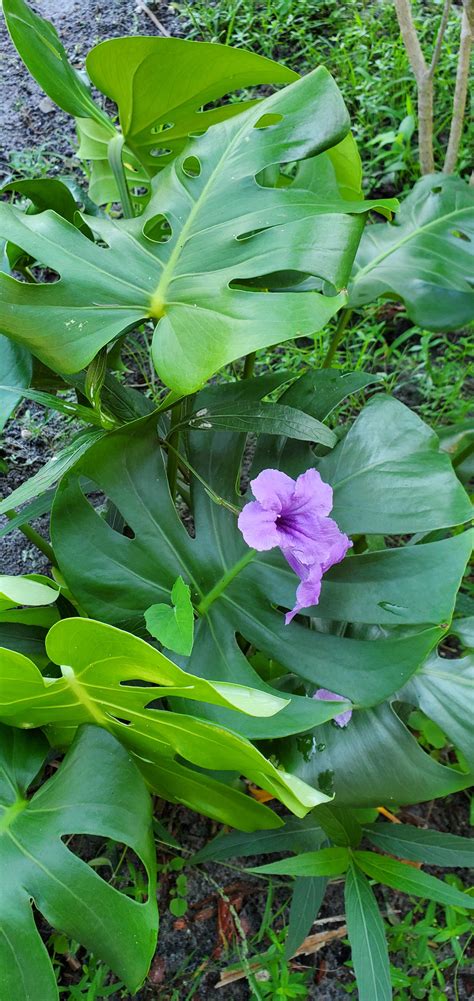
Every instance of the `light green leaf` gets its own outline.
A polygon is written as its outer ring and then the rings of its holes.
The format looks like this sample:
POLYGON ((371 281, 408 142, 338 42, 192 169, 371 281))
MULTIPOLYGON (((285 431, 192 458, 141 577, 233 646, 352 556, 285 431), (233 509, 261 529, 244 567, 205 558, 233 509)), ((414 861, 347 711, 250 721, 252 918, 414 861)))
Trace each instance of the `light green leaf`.
POLYGON ((60 282, 31 286, 0 274, 0 327, 9 336, 28 346, 42 362, 65 373, 74 372, 90 363, 101 347, 147 318, 157 321, 152 351, 155 367, 165 383, 179 393, 191 393, 222 366, 249 351, 321 329, 345 301, 345 286, 362 228, 362 219, 343 213, 328 213, 325 204, 303 189, 268 189, 255 184, 255 176, 270 163, 298 161, 337 144, 348 129, 347 113, 334 81, 321 67, 255 106, 194 139, 160 176, 150 203, 140 218, 117 222, 95 218, 89 222, 105 246, 94 244, 68 222, 49 212, 25 217, 10 205, 0 204, 0 234, 61 275, 60 282), (280 291, 268 294, 266 274, 290 270, 310 274, 335 293, 280 291), (164 216, 172 230, 167 239, 161 229, 164 216), (259 128, 261 116, 273 116, 273 123, 259 128), (199 173, 189 171, 188 164, 199 161, 199 173))
POLYGON ((402 858, 445 867, 450 867, 472 866, 474 859, 474 842, 467 838, 434 830, 427 830, 404 824, 379 823, 364 828, 364 833, 371 842, 388 853, 402 858))
POLYGON ((296 857, 287 859, 250 869, 250 872, 270 874, 275 874, 310 877, 321 876, 334 876, 341 875, 346 872, 350 862, 350 854, 347 848, 338 846, 338 847, 323 848, 318 851, 302 853, 296 857))
POLYGON ((145 620, 148 632, 162 643, 164 647, 187 656, 191 653, 193 645, 194 627, 194 612, 190 597, 190 588, 179 575, 172 588, 171 593, 172 608, 166 604, 155 604, 145 611, 145 620))
POLYGON ((373 892, 363 873, 351 863, 348 870, 345 883, 345 901, 346 919, 354 969, 357 980, 357 986, 359 1001, 390 1001, 392 994, 388 950, 382 918, 373 892))
POLYGON ((82 727, 59 770, 28 799, 28 790, 48 755, 48 744, 39 732, 27 733, 1 726, 0 733, 0 855, 2 875, 0 957, 0 976, 3 992, 17 1001, 39 998, 43 1001, 57 1001, 59 995, 53 969, 33 919, 32 901, 50 925, 81 944, 110 966, 134 994, 146 975, 155 947, 158 920, 155 887, 155 857, 151 826, 151 804, 144 783, 129 755, 111 735, 95 727, 82 727), (134 850, 147 870, 148 894, 146 903, 135 901, 105 881, 66 846, 63 839, 77 833, 113 839, 134 850))
MULTIPOLYGON (((222 99, 233 91, 255 85, 290 83, 298 78, 297 74, 287 68, 251 52, 214 43, 192 42, 174 38, 144 37, 126 37, 104 41, 91 50, 87 58, 87 69, 93 84, 118 105, 120 125, 127 145, 125 162, 131 164, 127 176, 130 188, 147 187, 147 194, 134 195, 134 201, 141 206, 149 199, 150 179, 181 152, 191 134, 203 132, 217 123, 236 116, 255 102, 241 101, 225 103, 222 99), (203 111, 204 106, 215 101, 219 102, 217 107, 203 111)), ((91 195, 100 202, 114 201, 118 192, 107 161, 108 132, 94 121, 84 120, 78 122, 81 141, 79 155, 93 161, 91 195)))
POLYGON ((379 223, 368 226, 363 235, 357 255, 350 287, 349 306, 355 308, 383 296, 403 300, 411 321, 425 328, 436 330, 452 329, 472 321, 474 314, 474 291, 470 278, 473 268, 474 224, 474 192, 466 182, 455 176, 432 174, 421 178, 401 205, 393 224, 379 223))
MULTIPOLYGON (((171 696, 202 700, 252 713, 273 713, 282 707, 282 700, 259 691, 253 692, 234 684, 210 683, 187 674, 143 640, 96 621, 75 618, 60 620, 50 631, 46 640, 46 651, 51 661, 61 667, 61 677, 44 679, 32 661, 11 651, 2 651, 3 680, 0 704, 0 717, 15 726, 59 726, 64 741, 81 723, 92 721, 109 730, 137 756, 158 768, 162 759, 184 758, 200 768, 214 769, 217 761, 221 769, 247 775, 253 781, 279 798, 298 816, 304 816, 310 808, 328 798, 272 765, 253 745, 235 733, 197 719, 155 707, 157 700, 171 696)), ((238 827, 238 817, 231 821, 238 827)), ((174 793, 179 799, 179 786, 174 793)))
POLYGON ((406 863, 370 852, 355 851, 354 860, 358 867, 371 878, 392 888, 408 894, 432 900, 442 904, 474 910, 474 899, 467 894, 460 891, 446 883, 406 863))
POLYGON ((0 575, 0 611, 14 608, 21 605, 41 606, 52 604, 58 598, 59 589, 55 583, 47 577, 32 574, 19 576, 0 575))

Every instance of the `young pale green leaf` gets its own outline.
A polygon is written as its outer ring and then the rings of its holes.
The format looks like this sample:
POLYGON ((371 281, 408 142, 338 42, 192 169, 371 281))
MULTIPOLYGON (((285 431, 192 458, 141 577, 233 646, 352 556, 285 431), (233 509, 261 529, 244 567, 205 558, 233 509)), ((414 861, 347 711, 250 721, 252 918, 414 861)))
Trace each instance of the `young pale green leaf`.
POLYGON ((235 857, 247 857, 253 855, 261 855, 267 853, 289 851, 300 852, 319 848, 325 837, 324 833, 315 820, 315 815, 313 812, 304 818, 289 818, 279 830, 270 832, 266 831, 255 832, 251 838, 240 832, 232 832, 228 834, 220 834, 192 857, 192 864, 198 864, 209 861, 224 860, 235 857))
MULTIPOLYGON (((127 145, 126 160, 133 169, 126 172, 130 187, 144 186, 147 192, 133 198, 141 205, 146 204, 150 194, 150 179, 174 159, 184 147, 190 135, 207 130, 210 126, 236 116, 255 102, 235 101, 226 104, 222 99, 237 89, 258 85, 290 83, 299 77, 296 73, 255 53, 214 43, 192 42, 174 38, 144 37, 126 37, 104 41, 91 50, 87 58, 87 69, 93 83, 118 106, 121 129, 127 145), (218 107, 203 111, 203 106, 219 100, 218 107)), ((91 195, 100 203, 116 200, 117 189, 107 161, 108 132, 93 121, 87 120, 78 122, 81 139, 79 155, 92 161, 91 195)))
POLYGON ((250 872, 270 874, 277 874, 306 877, 325 876, 337 876, 346 872, 350 862, 350 853, 346 847, 336 846, 338 847, 323 848, 318 851, 303 853, 294 858, 290 858, 260 866, 249 870, 250 872))
POLYGON ((316 918, 323 900, 327 884, 327 877, 297 877, 294 882, 285 945, 285 957, 288 961, 294 954, 309 933, 316 918))
POLYGON ((0 611, 13 608, 21 605, 40 606, 49 605, 56 601, 60 589, 50 578, 40 575, 31 574, 19 576, 0 575, 0 611))
POLYGON ((90 726, 81 728, 60 769, 28 799, 28 789, 48 755, 49 745, 39 732, 26 733, 3 725, 0 730, 0 850, 2 889, 0 904, 0 924, 9 932, 0 937, 0 976, 3 995, 22 1001, 39 998, 43 1001, 57 1001, 59 996, 53 969, 33 919, 32 901, 49 924, 89 950, 110 966, 134 994, 146 975, 155 948, 158 922, 155 887, 156 866, 151 826, 151 802, 144 783, 129 754, 106 731, 90 726), (65 839, 75 833, 93 835, 123 843, 137 854, 147 871, 148 891, 146 903, 137 902, 108 883, 66 846, 65 839))
POLYGON ((425 328, 437 330, 462 326, 472 320, 474 313, 474 290, 469 278, 473 269, 474 223, 474 191, 459 177, 431 174, 420 179, 400 206, 394 224, 379 223, 366 228, 357 255, 350 287, 349 305, 354 309, 383 295, 402 300, 412 321, 425 328))
POLYGON ((387 852, 401 858, 444 867, 469 867, 473 865, 474 859, 474 842, 467 838, 434 830, 427 830, 410 825, 400 824, 378 823, 364 828, 364 834, 373 844, 387 852))
POLYGON ((337 443, 337 436, 320 421, 302 411, 286 405, 268 403, 260 404, 246 404, 238 403, 236 407, 202 408, 192 413, 186 421, 190 428, 197 430, 232 430, 259 434, 284 435, 292 439, 319 443, 331 448, 337 443))
POLYGON ((28 349, 19 344, 15 343, 0 333, 0 432, 4 426, 6 422, 23 396, 23 391, 30 384, 32 373, 32 358, 28 349))
POLYGON ((10 35, 17 50, 32 75, 52 100, 71 115, 82 117, 92 117, 114 134, 114 127, 105 114, 93 100, 88 88, 81 77, 70 63, 53 25, 33 12, 24 0, 3 0, 3 10, 10 35))
POLYGON ((0 234, 60 274, 62 280, 44 287, 17 282, 9 275, 0 275, 0 326, 8 336, 28 346, 45 365, 69 374, 87 365, 102 347, 143 320, 152 318, 157 323, 152 352, 156 369, 166 384, 181 394, 192 392, 225 364, 253 350, 300 335, 316 333, 345 302, 344 290, 363 224, 362 217, 330 211, 309 192, 265 188, 255 183, 255 176, 270 163, 298 161, 337 144, 348 130, 347 112, 333 79, 320 67, 259 104, 197 136, 163 172, 145 212, 138 218, 119 221, 95 218, 91 223, 105 246, 94 244, 71 224, 52 213, 27 216, 7 204, 0 204, 0 234), (269 295, 265 275, 283 271, 311 274, 335 293, 280 291, 269 295), (171 235, 157 231, 164 217, 170 223, 171 235), (267 120, 266 128, 259 125, 263 115, 267 120), (189 162, 200 169, 189 171, 189 162))
POLYGON ((373 892, 365 876, 355 865, 351 864, 346 875, 345 888, 345 901, 346 919, 354 969, 356 977, 359 1001, 390 1001, 392 994, 388 948, 382 918, 373 892))
POLYGON ((358 867, 371 878, 392 888, 396 889, 413 896, 418 896, 435 901, 442 904, 469 909, 474 909, 474 898, 460 891, 446 883, 406 863, 370 852, 355 851, 354 860, 358 867))
POLYGON ((62 620, 54 625, 46 638, 46 651, 51 661, 61 667, 61 677, 43 678, 32 661, 11 651, 2 651, 3 680, 0 704, 0 717, 13 725, 59 726, 64 740, 83 722, 93 721, 111 731, 139 758, 159 766, 161 760, 177 756, 191 762, 199 768, 214 769, 217 761, 221 769, 245 775, 280 799, 298 816, 303 816, 314 806, 328 798, 277 768, 251 744, 236 733, 182 714, 172 713, 155 706, 159 699, 170 696, 207 701, 244 712, 272 714, 286 704, 283 700, 260 691, 251 691, 235 684, 211 683, 187 674, 143 640, 97 621, 74 618, 62 620))
POLYGON ((145 611, 145 620, 148 632, 162 643, 164 647, 182 655, 188 656, 192 652, 194 632, 194 611, 190 596, 190 588, 179 575, 172 588, 171 593, 172 607, 166 604, 155 604, 145 611))

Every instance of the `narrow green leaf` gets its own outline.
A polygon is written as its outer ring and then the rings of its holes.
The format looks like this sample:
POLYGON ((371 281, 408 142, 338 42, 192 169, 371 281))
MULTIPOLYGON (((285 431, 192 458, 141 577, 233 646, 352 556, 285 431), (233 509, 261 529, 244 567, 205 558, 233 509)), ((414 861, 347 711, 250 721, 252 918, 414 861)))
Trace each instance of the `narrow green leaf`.
POLYGON ((392 993, 387 943, 383 923, 374 894, 367 880, 357 867, 351 864, 347 873, 345 885, 345 901, 347 926, 357 984, 359 1001, 390 1001, 392 993))
POLYGON ((433 830, 427 830, 404 824, 377 823, 364 828, 364 833, 373 844, 387 852, 401 858, 446 867, 471 867, 474 862, 474 840, 433 830))
POLYGON ((316 442, 333 448, 337 441, 336 435, 320 421, 303 412, 292 407, 279 404, 240 404, 235 408, 202 408, 190 415, 187 421, 190 427, 196 430, 231 430, 261 434, 282 435, 298 440, 316 442))
POLYGON ((315 820, 315 815, 313 812, 303 819, 290 817, 281 828, 276 831, 261 831, 253 833, 250 837, 238 831, 227 834, 220 834, 209 843, 195 855, 190 860, 192 864, 199 864, 208 861, 223 860, 235 857, 245 857, 275 852, 293 851, 297 853, 319 848, 325 837, 324 833, 315 820))
POLYGON ((327 835, 335 845, 357 847, 361 841, 362 833, 361 827, 354 814, 354 811, 344 807, 333 806, 332 804, 327 804, 317 807, 314 814, 315 818, 327 835))
POLYGON ((398 889, 408 894, 433 900, 439 903, 474 910, 474 898, 473 898, 423 871, 419 870, 408 864, 369 852, 356 851, 354 855, 355 862, 368 876, 394 889, 398 889))
POLYGON ((0 515, 31 500, 46 491, 61 478, 64 473, 95 443, 107 433, 98 429, 83 432, 45 464, 35 475, 26 481, 0 502, 0 515))
POLYGON ((172 588, 171 593, 172 607, 162 603, 152 605, 145 612, 145 620, 148 632, 162 643, 164 647, 184 656, 190 655, 193 646, 194 630, 194 611, 190 596, 190 588, 179 575, 172 588))
POLYGON ((295 879, 290 909, 289 920, 285 945, 285 957, 288 961, 303 942, 310 930, 316 918, 323 900, 328 880, 324 877, 299 877, 295 879))
POLYGON ((350 854, 346 847, 332 847, 310 852, 304 853, 294 858, 290 858, 251 869, 249 871, 257 873, 275 874, 310 877, 315 876, 334 876, 343 874, 347 870, 350 859, 350 854))

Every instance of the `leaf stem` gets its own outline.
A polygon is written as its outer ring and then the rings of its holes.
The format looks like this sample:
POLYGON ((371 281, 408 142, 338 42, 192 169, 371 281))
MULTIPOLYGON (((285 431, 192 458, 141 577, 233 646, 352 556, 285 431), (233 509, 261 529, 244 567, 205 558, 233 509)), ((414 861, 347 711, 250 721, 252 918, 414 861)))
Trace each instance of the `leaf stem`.
POLYGON ((179 443, 180 433, 178 425, 182 422, 182 405, 178 404, 171 412, 170 432, 168 439, 168 446, 167 477, 171 496, 174 502, 176 495, 178 464, 179 466, 179 443))
POLYGON ((116 182, 122 207, 123 214, 124 218, 133 218, 134 214, 133 205, 131 199, 122 158, 122 152, 125 140, 122 134, 118 133, 108 142, 107 153, 108 161, 116 182))
POLYGON ((242 379, 248 379, 252 377, 254 373, 256 357, 256 352, 252 352, 245 356, 243 372, 242 379))
POLYGON ((351 317, 353 310, 349 308, 346 308, 341 311, 335 331, 322 364, 322 368, 328 368, 330 367, 336 353, 339 345, 343 337, 347 326, 351 317))
POLYGON ((204 615, 212 604, 221 594, 232 580, 254 559, 257 551, 254 549, 249 549, 242 558, 238 561, 225 573, 211 590, 203 598, 196 609, 200 615, 204 615))
MULTIPOLYGON (((18 530, 38 549, 44 554, 52 565, 56 565, 56 562, 54 552, 50 544, 34 529, 26 523, 18 526, 18 530)), ((9 520, 14 520, 17 516, 18 512, 11 510, 4 513, 9 520)))

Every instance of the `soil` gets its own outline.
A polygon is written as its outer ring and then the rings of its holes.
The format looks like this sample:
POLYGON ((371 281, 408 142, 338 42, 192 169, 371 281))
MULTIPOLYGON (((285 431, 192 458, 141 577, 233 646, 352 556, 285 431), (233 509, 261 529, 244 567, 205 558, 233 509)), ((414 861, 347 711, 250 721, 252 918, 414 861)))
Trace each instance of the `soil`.
MULTIPOLYGON (((267 884, 230 867, 209 864, 189 871, 188 912, 181 918, 174 917, 168 910, 175 874, 163 872, 159 889, 161 921, 158 949, 146 984, 136 996, 141 1001, 202 1001, 212 996, 221 970, 237 959, 235 949, 227 946, 220 933, 218 921, 228 920, 229 936, 234 945, 240 942, 225 902, 216 889, 216 883, 231 902, 246 937, 257 935, 265 909, 267 884)), ((4 148, 0 156, 0 177, 9 178, 12 167, 28 176, 37 173, 61 174, 74 168, 74 127, 70 118, 47 99, 27 73, 9 40, 4 24, 0 20, 0 60, 2 83, 2 102, 0 108, 0 134, 4 148)), ((81 69, 88 50, 100 40, 118 35, 159 33, 152 20, 134 0, 35 0, 35 10, 52 20, 74 64, 81 69)), ((65 428, 63 419, 54 416, 45 423, 42 409, 25 403, 3 434, 0 456, 7 460, 7 471, 0 475, 0 494, 4 496, 39 469, 60 445, 65 428)), ((308 998, 320 1001, 342 1001, 348 997, 345 987, 354 981, 345 964, 350 954, 344 941, 336 941, 314 956, 302 957, 297 966, 312 970, 308 998)), ((468 833, 468 798, 462 794, 437 803, 410 808, 405 820, 459 833, 468 833)), ((216 834, 217 826, 185 809, 165 805, 161 819, 187 849, 196 850, 216 834)), ((14 574, 48 570, 47 559, 16 530, 0 540, 1 554, 0 572, 14 574)), ((317 921, 340 916, 340 921, 318 924, 313 930, 332 929, 343 923, 344 906, 341 884, 330 886, 317 921)), ((166 3, 154 4, 151 8, 170 34, 181 35, 179 20, 166 3)), ((251 996, 245 979, 222 989, 223 1001, 244 1001, 251 996)), ((462 1001, 474 995, 473 975, 460 970, 457 997, 462 1001)), ((390 892, 386 898, 379 896, 383 911, 404 911, 407 902, 390 892)), ((61 984, 66 988, 79 978, 65 959, 61 984)), ((285 890, 278 890, 273 905, 274 913, 288 896, 285 890)), ((47 515, 34 523, 37 530, 47 536, 47 515)), ((242 868, 264 861, 258 858, 242 860, 242 868)), ((454 998, 454 986, 447 987, 446 998, 454 998)), ((283 927, 286 910, 273 927, 283 927)), ((269 943, 261 942, 253 951, 263 951, 269 943)), ((118 990, 111 998, 129 997, 118 990)), ((170 859, 163 854, 162 863, 170 859)))

